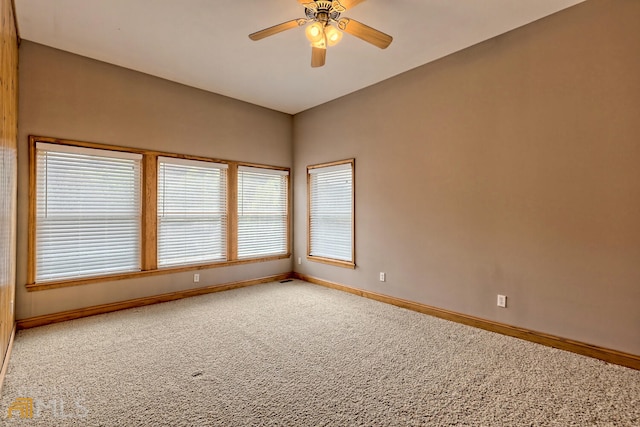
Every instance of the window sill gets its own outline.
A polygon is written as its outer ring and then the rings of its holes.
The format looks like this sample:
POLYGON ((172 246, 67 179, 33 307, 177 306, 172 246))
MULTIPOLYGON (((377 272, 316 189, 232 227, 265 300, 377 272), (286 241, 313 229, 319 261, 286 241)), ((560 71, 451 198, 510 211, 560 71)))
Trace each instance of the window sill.
POLYGON ((345 268, 354 269, 356 268, 356 264, 354 262, 337 260, 335 259, 320 257, 308 255, 307 258, 310 261, 312 261, 326 264, 345 268))
POLYGON ((150 276, 178 273, 188 271, 216 268, 238 265, 254 263, 271 261, 290 258, 290 254, 285 254, 281 255, 276 255, 267 257, 219 262, 215 263, 172 267, 160 268, 152 270, 122 273, 74 279, 62 280, 40 283, 25 284, 26 289, 30 292, 84 285, 88 284, 105 282, 129 279, 150 276))

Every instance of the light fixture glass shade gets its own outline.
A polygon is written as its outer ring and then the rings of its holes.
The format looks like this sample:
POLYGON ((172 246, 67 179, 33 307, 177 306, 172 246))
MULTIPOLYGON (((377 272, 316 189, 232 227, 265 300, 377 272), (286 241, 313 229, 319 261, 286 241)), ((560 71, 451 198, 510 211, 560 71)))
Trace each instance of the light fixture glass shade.
POLYGON ((326 49, 327 47, 327 39, 325 34, 323 32, 321 39, 316 42, 312 42, 311 45, 312 47, 326 49))
POLYGON ((327 25, 324 30, 326 35, 327 43, 329 46, 333 46, 340 42, 340 39, 341 41, 343 35, 341 31, 330 25, 327 25))
POLYGON ((324 31, 323 24, 319 22, 315 22, 310 25, 308 25, 305 31, 306 36, 313 46, 316 43, 322 42, 324 38, 324 31))

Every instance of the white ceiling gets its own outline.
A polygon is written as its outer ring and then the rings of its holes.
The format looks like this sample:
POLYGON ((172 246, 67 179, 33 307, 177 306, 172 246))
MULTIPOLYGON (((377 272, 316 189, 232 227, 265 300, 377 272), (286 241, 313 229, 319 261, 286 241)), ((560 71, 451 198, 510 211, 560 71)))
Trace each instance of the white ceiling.
POLYGON ((294 114, 368 86, 584 1, 574 0, 369 0, 342 14, 392 35, 395 39, 389 48, 381 50, 347 34, 339 45, 328 48, 326 66, 314 69, 310 67, 311 49, 302 28, 296 28, 256 42, 249 40, 248 34, 279 23, 304 16, 304 7, 293 0, 15 0, 20 36, 25 39, 287 113, 294 114))

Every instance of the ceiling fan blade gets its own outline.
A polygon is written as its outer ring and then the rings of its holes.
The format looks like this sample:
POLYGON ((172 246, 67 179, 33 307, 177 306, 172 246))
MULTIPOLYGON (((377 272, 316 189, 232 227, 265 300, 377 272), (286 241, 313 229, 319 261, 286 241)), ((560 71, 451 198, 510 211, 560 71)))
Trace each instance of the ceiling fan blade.
POLYGON ((346 9, 350 9, 361 3, 362 3, 367 0, 339 0, 339 3, 346 9))
POLYGON ((325 65, 326 57, 326 48, 322 48, 312 47, 312 53, 311 66, 315 68, 317 67, 321 67, 325 65))
POLYGON ((316 5, 314 0, 297 0, 299 4, 300 4, 306 7, 307 8, 317 8, 317 5, 316 5))
POLYGON ((350 34, 376 46, 382 49, 387 48, 391 43, 393 39, 392 37, 384 33, 350 18, 341 18, 338 22, 338 27, 342 30, 350 34))
POLYGON ((283 31, 291 29, 306 24, 307 20, 301 18, 285 22, 262 30, 251 34, 249 36, 250 39, 256 41, 274 35, 283 31))

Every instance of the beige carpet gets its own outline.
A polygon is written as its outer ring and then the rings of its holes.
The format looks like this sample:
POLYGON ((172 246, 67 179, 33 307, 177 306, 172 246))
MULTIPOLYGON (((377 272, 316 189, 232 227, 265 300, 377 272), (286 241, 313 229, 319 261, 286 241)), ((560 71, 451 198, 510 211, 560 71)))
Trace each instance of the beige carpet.
POLYGON ((296 281, 288 283, 273 283, 98 316, 22 331, 17 335, 0 405, 3 425, 76 426, 451 426, 640 426, 640 372, 593 359, 445 321, 333 290, 296 281), (33 401, 32 419, 21 419, 18 409, 7 419, 9 405, 24 409, 33 401))

